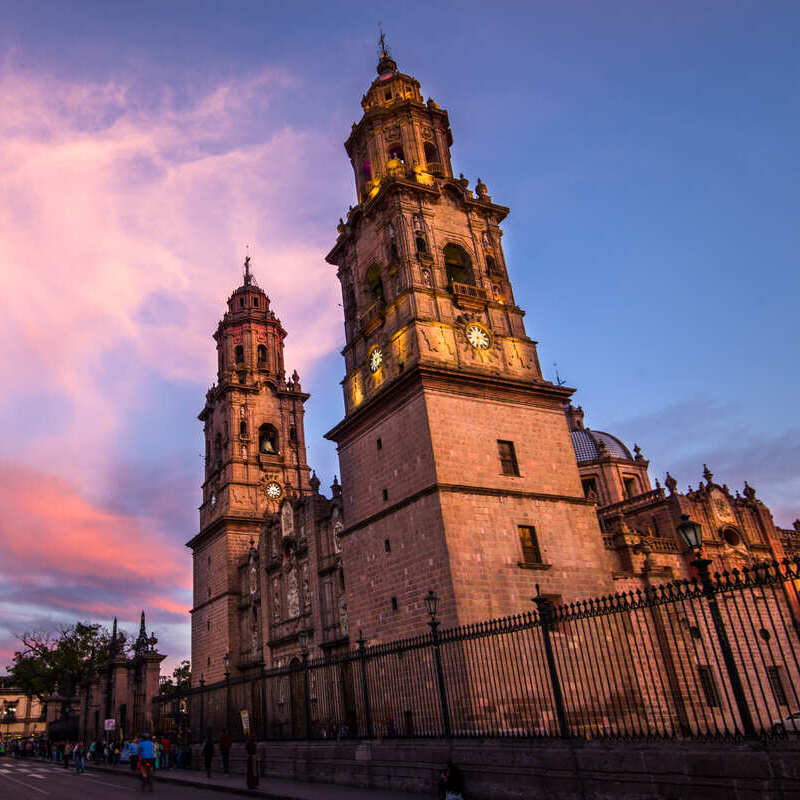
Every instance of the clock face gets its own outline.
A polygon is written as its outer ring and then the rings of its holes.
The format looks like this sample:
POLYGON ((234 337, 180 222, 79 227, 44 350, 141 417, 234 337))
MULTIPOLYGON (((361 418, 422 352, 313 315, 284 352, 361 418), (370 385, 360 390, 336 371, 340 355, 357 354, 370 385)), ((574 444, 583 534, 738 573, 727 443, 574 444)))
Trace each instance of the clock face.
POLYGON ((267 496, 271 499, 277 499, 281 496, 282 492, 281 486, 276 481, 272 481, 267 484, 266 488, 266 492, 267 496))
POLYGON ((466 327, 466 337, 469 343, 475 348, 481 350, 485 350, 489 348, 490 340, 488 332, 479 325, 472 323, 466 327))
POLYGON ((374 348, 370 354, 369 359, 369 368, 372 373, 377 372, 381 365, 383 360, 382 353, 379 348, 374 348))

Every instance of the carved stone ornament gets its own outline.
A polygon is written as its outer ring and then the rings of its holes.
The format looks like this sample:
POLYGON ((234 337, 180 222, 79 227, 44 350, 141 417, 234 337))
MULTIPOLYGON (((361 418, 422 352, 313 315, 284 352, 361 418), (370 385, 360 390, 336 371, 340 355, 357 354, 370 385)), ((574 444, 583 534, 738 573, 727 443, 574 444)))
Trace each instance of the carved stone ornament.
POLYGON ((431 128, 427 126, 422 126, 420 130, 423 139, 433 139, 433 132, 431 128))
POLYGON ((290 503, 288 501, 283 504, 281 511, 281 532, 284 539, 293 537, 294 533, 294 517, 293 510, 290 503))
POLYGON ((287 614, 290 619, 300 616, 300 604, 298 583, 297 570, 293 568, 288 574, 286 578, 287 594, 287 614))

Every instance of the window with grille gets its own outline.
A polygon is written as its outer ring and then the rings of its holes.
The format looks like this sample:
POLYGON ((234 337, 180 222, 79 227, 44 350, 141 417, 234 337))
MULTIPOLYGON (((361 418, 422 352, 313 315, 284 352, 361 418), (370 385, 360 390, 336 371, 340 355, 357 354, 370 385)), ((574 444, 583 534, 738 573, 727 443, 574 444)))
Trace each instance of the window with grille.
POLYGON ((515 476, 519 476, 518 466, 513 442, 509 441, 499 440, 497 441, 502 473, 504 475, 515 476))
POLYGON ((711 667, 701 664, 698 668, 698 675, 699 679, 707 705, 711 707, 720 707, 720 698, 716 682, 711 667))
POLYGON ((780 706, 788 706, 787 698, 783 676, 783 666, 767 666, 767 675, 776 703, 780 706))
POLYGON ((518 526, 523 558, 523 563, 530 564, 538 564, 542 563, 541 553, 534 526, 518 526))

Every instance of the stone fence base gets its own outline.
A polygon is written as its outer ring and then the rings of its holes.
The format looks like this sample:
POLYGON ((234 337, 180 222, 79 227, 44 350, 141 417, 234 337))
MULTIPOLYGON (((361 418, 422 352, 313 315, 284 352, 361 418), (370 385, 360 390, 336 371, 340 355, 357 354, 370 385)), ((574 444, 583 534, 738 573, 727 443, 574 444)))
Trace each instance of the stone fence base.
MULTIPOLYGON (((639 800, 693 798, 705 800, 750 800, 754 798, 780 798, 800 800, 800 741, 741 744, 692 742, 631 743, 617 742, 462 740, 385 740, 375 741, 260 742, 257 749, 263 775, 312 782, 323 782, 367 788, 404 790, 435 795, 436 782, 449 759, 464 771, 468 800, 497 800, 508 798, 523 800, 586 800, 639 800)), ((244 745, 235 744, 231 754, 231 771, 241 773, 245 768, 244 745)), ((195 766, 203 762, 197 750, 195 766)), ((220 759, 217 751, 215 769, 220 759)))

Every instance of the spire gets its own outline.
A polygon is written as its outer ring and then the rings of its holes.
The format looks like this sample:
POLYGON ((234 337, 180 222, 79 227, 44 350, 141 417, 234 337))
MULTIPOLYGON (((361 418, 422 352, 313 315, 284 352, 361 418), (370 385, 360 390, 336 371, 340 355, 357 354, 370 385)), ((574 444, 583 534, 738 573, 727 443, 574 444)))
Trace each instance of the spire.
POLYGON ((117 653, 117 618, 115 617, 113 621, 112 634, 111 641, 109 647, 110 654, 111 658, 115 657, 117 653))
POLYGON ((250 272, 250 264, 251 258, 248 251, 248 253, 244 261, 244 285, 247 286, 251 285, 253 280, 252 276, 250 272))
POLYGON ((386 39, 385 34, 382 28, 382 23, 379 21, 379 39, 378 47, 379 61, 377 67, 377 72, 379 76, 389 75, 397 71, 397 65, 391 56, 391 52, 386 43, 386 39))
POLYGON ((149 642, 146 630, 145 617, 145 613, 143 609, 141 615, 140 628, 138 636, 134 646, 134 651, 138 656, 147 651, 149 642))

